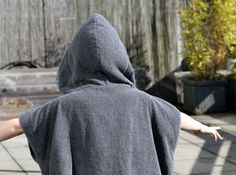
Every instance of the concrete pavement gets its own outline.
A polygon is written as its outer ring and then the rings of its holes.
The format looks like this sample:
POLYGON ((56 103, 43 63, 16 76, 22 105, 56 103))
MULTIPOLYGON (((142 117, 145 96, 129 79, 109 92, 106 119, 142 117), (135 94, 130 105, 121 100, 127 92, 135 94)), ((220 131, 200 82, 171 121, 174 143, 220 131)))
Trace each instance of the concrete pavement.
POLYGON ((13 175, 17 174, 18 175, 22 174, 35 175, 41 175, 40 170, 38 166, 33 160, 31 157, 28 147, 27 141, 24 134, 15 138, 11 139, 7 141, 1 142, 0 147, 0 174, 13 175))
POLYGON ((175 156, 175 171, 177 175, 236 175, 236 113, 224 113, 220 114, 205 115, 197 116, 192 117, 210 126, 219 126, 222 128, 219 132, 224 138, 224 140, 216 142, 210 137, 206 135, 203 135, 199 137, 185 131, 181 131, 180 137, 175 156))
MULTIPOLYGON (((224 141, 214 142, 212 138, 208 136, 195 136, 185 131, 181 131, 180 136, 175 155, 175 169, 176 175, 236 175, 236 112, 228 113, 196 116, 192 116, 196 119, 208 125, 223 127, 220 131, 224 138, 224 141)), ((30 70, 26 70, 10 71, 0 72, 0 120, 12 118, 18 116, 20 112, 25 111, 24 107, 35 106, 42 104, 51 99, 59 95, 55 82, 56 76, 55 69, 48 70, 30 70)), ((0 143, 0 174, 13 175, 27 174, 30 175, 40 175, 40 170, 36 163, 32 159, 28 147, 27 141, 24 135, 22 135, 15 138, 0 143)))
MULTIPOLYGON (((176 151, 175 158, 175 169, 176 175, 236 175, 236 113, 224 113, 220 114, 195 116, 193 117, 198 120, 212 126, 220 126, 223 128, 220 131, 225 140, 216 142, 210 137, 205 135, 199 137, 185 131, 181 131, 179 140, 176 151)), ((0 143, 0 174, 13 175, 27 174, 30 175, 40 175, 40 171, 38 166, 33 160, 30 155, 27 142, 24 134, 15 138, 0 143)))

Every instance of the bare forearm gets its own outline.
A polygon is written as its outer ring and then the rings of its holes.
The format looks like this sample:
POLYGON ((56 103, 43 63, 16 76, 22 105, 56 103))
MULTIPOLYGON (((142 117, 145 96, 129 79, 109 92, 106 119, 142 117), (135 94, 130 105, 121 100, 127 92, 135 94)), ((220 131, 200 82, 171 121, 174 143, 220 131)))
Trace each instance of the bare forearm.
POLYGON ((202 128, 203 124, 193 119, 189 116, 186 114, 181 112, 181 129, 188 130, 198 130, 202 128))
POLYGON ((222 138, 221 136, 217 131, 217 129, 220 129, 220 127, 209 127, 193 119, 189 116, 181 112, 181 129, 189 130, 193 131, 193 133, 198 135, 199 134, 209 134, 216 140, 214 141, 219 140, 223 139, 222 138))
POLYGON ((0 121, 0 141, 6 140, 10 138, 14 137, 23 133, 23 131, 21 127, 20 126, 19 119, 17 118, 15 119, 13 119, 4 121, 0 121))

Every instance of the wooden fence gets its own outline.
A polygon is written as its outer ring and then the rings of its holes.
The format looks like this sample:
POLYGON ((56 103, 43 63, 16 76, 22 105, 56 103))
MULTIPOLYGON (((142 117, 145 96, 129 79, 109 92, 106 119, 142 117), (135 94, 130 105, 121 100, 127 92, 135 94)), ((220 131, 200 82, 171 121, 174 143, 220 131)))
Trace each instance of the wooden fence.
POLYGON ((55 65, 65 50, 79 26, 86 18, 94 13, 100 13, 108 18, 118 31, 128 50, 128 52, 134 65, 144 66, 149 67, 149 72, 152 80, 157 80, 161 78, 166 74, 176 68, 179 63, 180 57, 180 43, 178 11, 179 2, 175 0, 1 0, 0 3, 0 67, 14 61, 36 61, 46 67, 51 67, 55 65))

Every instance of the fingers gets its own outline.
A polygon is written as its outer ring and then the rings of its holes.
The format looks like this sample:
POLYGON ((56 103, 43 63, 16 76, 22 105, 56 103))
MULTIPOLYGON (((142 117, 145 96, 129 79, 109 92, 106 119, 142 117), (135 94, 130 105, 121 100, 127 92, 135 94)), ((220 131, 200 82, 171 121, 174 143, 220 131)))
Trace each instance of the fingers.
POLYGON ((208 134, 212 136, 213 137, 215 141, 220 140, 222 140, 223 139, 221 135, 219 134, 217 130, 221 129, 221 127, 209 127, 205 125, 204 126, 201 130, 200 129, 201 133, 203 133, 208 134))
POLYGON ((215 136, 215 141, 219 140, 223 140, 222 136, 216 131, 215 136))
POLYGON ((223 139, 221 135, 218 133, 217 129, 220 129, 220 127, 209 127, 211 131, 209 133, 211 134, 215 141, 220 140, 222 140, 223 139))
POLYGON ((221 127, 209 127, 205 125, 204 126, 203 124, 201 129, 192 131, 193 133, 193 134, 197 135, 204 134, 208 134, 213 137, 214 140, 216 141, 221 140, 223 139, 221 135, 219 134, 217 130, 221 129, 221 127))

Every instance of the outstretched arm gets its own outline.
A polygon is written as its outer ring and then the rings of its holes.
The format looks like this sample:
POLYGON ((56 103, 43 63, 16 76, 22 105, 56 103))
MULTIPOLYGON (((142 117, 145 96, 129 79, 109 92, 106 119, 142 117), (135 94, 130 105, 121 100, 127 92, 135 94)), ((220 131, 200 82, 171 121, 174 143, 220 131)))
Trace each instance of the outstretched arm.
POLYGON ((16 119, 12 119, 4 121, 0 121, 0 141, 6 140, 21 134, 23 133, 23 131, 20 125, 19 118, 14 118, 16 119))
POLYGON ((214 141, 221 140, 223 139, 219 133, 218 134, 217 129, 219 129, 219 127, 209 127, 203 124, 202 123, 195 120, 186 114, 181 112, 181 129, 188 130, 194 131, 193 132, 193 133, 198 135, 199 134, 209 134, 216 140, 214 141))

